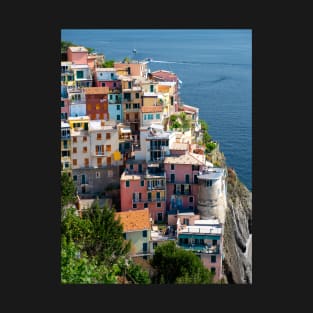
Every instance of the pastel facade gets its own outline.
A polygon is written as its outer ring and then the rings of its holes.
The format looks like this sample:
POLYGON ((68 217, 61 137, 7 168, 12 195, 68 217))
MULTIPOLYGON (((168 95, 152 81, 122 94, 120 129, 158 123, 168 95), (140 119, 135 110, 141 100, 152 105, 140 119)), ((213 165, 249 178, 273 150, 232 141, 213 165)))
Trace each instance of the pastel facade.
POLYGON ((121 176, 120 183, 121 211, 148 209, 151 217, 154 222, 164 221, 165 217, 166 201, 166 187, 165 174, 161 167, 144 162, 135 160, 126 160, 126 168, 124 172, 121 176))
POLYGON ((145 77, 146 79, 148 72, 148 68, 147 66, 148 62, 143 62, 134 62, 128 63, 116 62, 114 63, 114 67, 118 73, 119 72, 128 75, 145 77))
POLYGON ((84 89, 85 96, 86 100, 86 115, 88 115, 89 116, 91 120, 109 120, 108 102, 108 98, 109 88, 107 87, 90 87, 84 89))
POLYGON ((162 106, 142 106, 140 110, 141 116, 141 126, 148 126, 152 124, 156 124, 163 125, 163 110, 162 106))
POLYGON ((198 199, 198 175, 205 165, 204 161, 201 156, 189 152, 183 155, 173 156, 167 156, 164 161, 164 168, 166 173, 167 187, 167 209, 170 210, 175 209, 177 210, 188 209, 193 212, 197 207, 198 199))
POLYGON ((74 86, 79 88, 80 87, 91 87, 93 82, 92 72, 87 64, 72 64, 71 67, 72 72, 73 70, 74 80, 74 86))
POLYGON ((67 48, 67 59, 68 61, 74 63, 72 64, 76 64, 83 65, 81 64, 87 65, 88 63, 88 51, 85 47, 81 46, 72 46, 67 48))
POLYGON ((134 257, 142 256, 146 256, 150 254, 149 243, 151 239, 151 227, 149 211, 150 210, 144 209, 142 210, 131 211, 123 212, 119 212, 115 213, 117 219, 120 218, 121 223, 123 226, 124 236, 125 240, 131 241, 131 256, 134 257))
POLYGON ((122 97, 122 93, 118 92, 108 94, 108 110, 110 119, 116 121, 117 123, 121 123, 123 120, 123 112, 122 97))
POLYGON ((60 107, 61 115, 60 117, 62 121, 66 121, 70 115, 70 101, 68 97, 67 88, 66 86, 61 86, 61 98, 60 107))
POLYGON ((86 103, 85 94, 82 88, 76 88, 69 87, 67 88, 69 103, 69 116, 72 117, 79 117, 86 116, 86 103))
POLYGON ((68 175, 71 175, 72 166, 71 165, 71 141, 70 130, 70 126, 69 124, 62 121, 61 122, 61 172, 65 172, 70 174, 68 175))
POLYGON ((223 230, 222 226, 217 219, 208 219, 206 220, 199 220, 194 221, 194 225, 183 225, 179 224, 177 228, 177 242, 180 247, 188 251, 192 251, 199 256, 204 266, 211 271, 214 275, 214 282, 218 282, 223 276, 222 266, 223 252, 223 230))
POLYGON ((64 61, 63 61, 61 63, 61 85, 67 86, 68 85, 74 82, 74 73, 72 69, 71 70, 72 62, 64 61))

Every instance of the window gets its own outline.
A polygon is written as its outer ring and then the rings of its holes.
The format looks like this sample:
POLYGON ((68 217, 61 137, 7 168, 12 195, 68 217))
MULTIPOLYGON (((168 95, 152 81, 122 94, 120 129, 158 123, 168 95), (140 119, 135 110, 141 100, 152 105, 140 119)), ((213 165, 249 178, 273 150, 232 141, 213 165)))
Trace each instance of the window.
POLYGON ((140 108, 140 104, 138 103, 133 103, 133 109, 139 109, 140 108))
POLYGON ((62 151, 62 155, 61 153, 62 157, 69 157, 70 155, 70 151, 66 150, 68 151, 62 151))
POLYGON ((157 202, 157 207, 160 208, 161 207, 161 203, 159 202, 157 202))
POLYGON ((104 145, 96 145, 95 147, 96 155, 104 155, 104 145))
POLYGON ((97 133, 97 140, 101 140, 102 136, 101 137, 102 134, 101 133, 97 133))
POLYGON ((120 111, 120 106, 119 103, 116 107, 117 111, 120 111))
POLYGON ((60 107, 64 107, 64 101, 61 101, 61 103, 60 107))
POLYGON ((100 110, 101 107, 100 104, 96 104, 96 110, 100 110))
POLYGON ((216 272, 216 268, 215 267, 211 267, 211 271, 214 275, 216 272))
POLYGON ((198 178, 196 173, 194 176, 194 183, 197 184, 198 182, 198 178))
POLYGON ((110 133, 106 133, 106 140, 110 140, 111 138, 111 134, 110 133))
POLYGON ((88 151, 88 150, 86 146, 84 146, 83 149, 83 153, 87 153, 88 151))
POLYGON ((143 252, 146 252, 147 250, 147 243, 143 243, 143 252))
POLYGON ((77 79, 84 78, 84 72, 82 71, 77 71, 76 73, 77 79))
POLYGON ((135 202, 132 206, 134 209, 137 208, 137 204, 135 202))
POLYGON ((112 100, 113 99, 113 95, 111 93, 109 96, 109 100, 112 100))
POLYGON ((212 245, 215 246, 217 245, 217 240, 214 239, 212 242, 212 245))
POLYGON ((171 174, 170 178, 170 182, 173 183, 175 182, 175 174, 171 174))
POLYGON ((73 181, 77 181, 77 175, 73 175, 73 181))
POLYGON ((148 197, 148 201, 151 201, 152 200, 152 196, 151 192, 149 192, 147 193, 148 197))
POLYGON ((67 140, 63 140, 63 148, 66 149, 68 148, 68 141, 67 140))
POLYGON ((77 166, 77 159, 73 159, 73 165, 76 166, 77 166))
MULTIPOLYGON (((105 85, 105 82, 102 82, 102 87, 105 87, 106 83, 105 85)), ((102 75, 102 74, 103 73, 99 74, 102 75)))
POLYGON ((171 164, 171 170, 175 170, 175 164, 171 164))
POLYGON ((63 120, 67 120, 67 113, 62 112, 61 115, 61 119, 63 120))
POLYGON ((64 168, 69 168, 69 162, 65 162, 64 164, 64 168))
POLYGON ((106 145, 106 151, 111 152, 111 145, 106 145))
POLYGON ((159 201, 160 199, 160 192, 157 192, 156 195, 156 197, 159 201))
POLYGON ((209 187, 213 186, 212 185, 212 180, 207 180, 206 182, 206 186, 209 187))
POLYGON ((129 89, 132 88, 132 85, 130 81, 128 83, 128 87, 129 89))
POLYGON ((150 85, 150 92, 153 92, 154 90, 154 86, 152 85, 150 85))
POLYGON ((141 179, 140 186, 144 186, 144 180, 142 180, 141 179))
POLYGON ((216 256, 215 255, 211 255, 211 263, 216 263, 216 256))
POLYGON ((163 219, 163 215, 160 211, 158 214, 157 212, 157 219, 158 221, 162 221, 163 219))
POLYGON ((116 119, 119 120, 120 120, 120 115, 117 115, 116 119))
POLYGON ((86 175, 84 174, 82 174, 81 179, 81 184, 86 184, 86 175))
POLYGON ((111 161, 112 161, 111 157, 107 157, 107 165, 111 165, 111 161))
POLYGON ((126 180, 128 181, 125 181, 126 187, 129 187, 130 185, 130 181, 126 180))
POLYGON ((183 224, 188 226, 189 224, 189 219, 188 218, 184 218, 183 220, 183 224))
POLYGON ((144 204, 144 208, 148 208, 148 203, 145 202, 144 204))
POLYGON ((147 230, 143 230, 142 233, 142 235, 143 237, 147 237, 147 230))
POLYGON ((123 233, 123 237, 126 241, 126 233, 123 233))
POLYGON ((86 142, 87 140, 87 136, 83 136, 83 142, 86 142))
MULTIPOLYGON (((97 158, 97 166, 100 167, 102 166, 102 158, 97 158)), ((99 173, 98 171, 97 173, 99 173)), ((98 177, 97 176, 97 178, 98 178, 98 177)))
POLYGON ((100 172, 96 172, 96 178, 99 179, 100 177, 100 172))
POLYGON ((189 197, 189 202, 192 203, 193 201, 193 197, 189 197))
POLYGON ((188 185, 189 181, 189 174, 186 174, 185 177, 185 181, 188 185))
POLYGON ((158 112, 156 115, 156 119, 160 119, 160 114, 158 112))
POLYGON ((199 165, 192 165, 192 171, 199 171, 200 168, 199 165))
POLYGON ((77 137, 73 137, 73 143, 77 143, 77 137))
POLYGON ((108 178, 109 177, 113 177, 113 170, 108 170, 107 173, 108 178))
POLYGON ((89 166, 89 160, 90 159, 86 158, 84 160, 84 166, 87 167, 89 166))
POLYGON ((113 85, 113 87, 116 87, 116 82, 114 82, 113 85))
POLYGON ((139 93, 136 93, 135 96, 137 100, 139 97, 139 93))

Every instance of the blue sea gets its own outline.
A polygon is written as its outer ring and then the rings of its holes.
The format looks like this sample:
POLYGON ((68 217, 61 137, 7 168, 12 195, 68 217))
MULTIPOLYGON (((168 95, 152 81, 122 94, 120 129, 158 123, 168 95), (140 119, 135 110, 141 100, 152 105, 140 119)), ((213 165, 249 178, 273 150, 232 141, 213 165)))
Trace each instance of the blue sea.
POLYGON ((121 61, 126 57, 138 60, 149 58, 153 60, 148 64, 151 71, 162 69, 171 71, 177 74, 182 83, 180 91, 181 100, 186 104, 198 107, 200 111, 200 118, 206 121, 209 126, 209 132, 213 140, 217 140, 226 158, 227 165, 234 168, 242 182, 252 191, 252 29, 94 29, 63 29, 61 33, 61 39, 95 49, 95 52, 103 53, 106 59, 121 61), (132 53, 135 48, 136 54, 132 53))

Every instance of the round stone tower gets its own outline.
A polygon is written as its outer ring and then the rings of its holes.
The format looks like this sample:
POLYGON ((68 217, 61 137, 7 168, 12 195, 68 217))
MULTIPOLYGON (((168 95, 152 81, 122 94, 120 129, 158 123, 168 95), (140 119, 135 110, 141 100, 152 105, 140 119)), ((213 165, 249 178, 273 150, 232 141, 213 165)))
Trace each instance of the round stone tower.
POLYGON ((226 171, 222 168, 209 168, 204 172, 198 175, 198 183, 199 187, 198 192, 198 202, 197 207, 200 214, 200 219, 218 218, 221 223, 224 223, 225 219, 226 205, 227 207, 226 196, 226 171))

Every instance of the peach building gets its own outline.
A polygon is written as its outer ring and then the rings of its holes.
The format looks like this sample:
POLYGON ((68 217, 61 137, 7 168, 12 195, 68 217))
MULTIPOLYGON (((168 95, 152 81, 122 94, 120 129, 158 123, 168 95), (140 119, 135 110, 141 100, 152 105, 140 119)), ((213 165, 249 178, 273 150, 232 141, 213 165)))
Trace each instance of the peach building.
POLYGON ((88 51, 85 47, 81 46, 69 46, 67 50, 67 60, 73 63, 74 64, 78 64, 82 65, 83 64, 88 65, 88 51))

